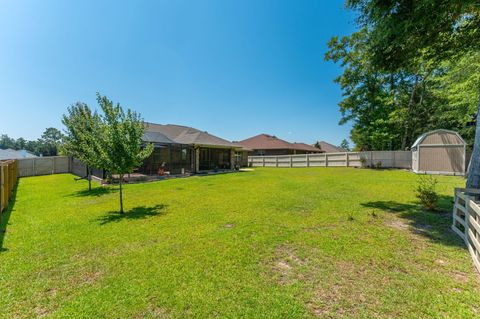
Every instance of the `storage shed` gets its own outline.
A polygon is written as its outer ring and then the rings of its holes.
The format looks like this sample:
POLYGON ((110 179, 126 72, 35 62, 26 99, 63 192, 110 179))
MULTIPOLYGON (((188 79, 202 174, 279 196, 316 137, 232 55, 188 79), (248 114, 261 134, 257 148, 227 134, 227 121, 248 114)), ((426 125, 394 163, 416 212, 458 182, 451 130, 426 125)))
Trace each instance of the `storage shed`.
POLYGON ((462 137, 456 132, 443 129, 440 129, 422 134, 415 142, 412 146, 412 169, 415 173, 428 174, 463 175, 465 174, 466 169, 465 165, 466 151, 466 144, 462 137))

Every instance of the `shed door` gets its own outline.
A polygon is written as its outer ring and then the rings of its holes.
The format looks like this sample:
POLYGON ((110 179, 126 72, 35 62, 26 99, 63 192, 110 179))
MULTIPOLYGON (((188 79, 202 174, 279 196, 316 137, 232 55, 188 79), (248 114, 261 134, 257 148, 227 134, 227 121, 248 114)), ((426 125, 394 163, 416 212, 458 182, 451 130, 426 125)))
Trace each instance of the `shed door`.
POLYGON ((419 148, 419 171, 464 173, 464 146, 423 146, 419 148))

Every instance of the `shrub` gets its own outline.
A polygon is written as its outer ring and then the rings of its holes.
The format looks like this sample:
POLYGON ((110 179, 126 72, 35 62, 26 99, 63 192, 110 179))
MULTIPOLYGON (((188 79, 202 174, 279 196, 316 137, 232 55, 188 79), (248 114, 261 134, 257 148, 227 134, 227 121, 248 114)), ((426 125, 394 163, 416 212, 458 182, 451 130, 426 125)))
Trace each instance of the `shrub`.
POLYGON ((434 176, 428 175, 430 176, 425 176, 420 178, 417 185, 416 190, 416 196, 420 201, 425 208, 429 210, 434 210, 436 206, 438 199, 438 195, 436 191, 436 186, 438 181, 434 176))
POLYGON ((383 162, 379 161, 375 163, 375 168, 378 169, 382 168, 382 163, 383 162))
POLYGON ((364 157, 360 157, 361 168, 362 167, 366 167, 367 159, 364 157))

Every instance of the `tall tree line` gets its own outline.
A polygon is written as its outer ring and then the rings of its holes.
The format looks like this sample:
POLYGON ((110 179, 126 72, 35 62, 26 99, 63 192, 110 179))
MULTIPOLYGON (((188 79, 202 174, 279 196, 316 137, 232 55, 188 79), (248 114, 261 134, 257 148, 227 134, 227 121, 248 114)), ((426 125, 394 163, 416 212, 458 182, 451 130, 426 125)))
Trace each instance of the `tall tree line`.
POLYGON ((477 111, 477 104, 480 97, 480 2, 476 0, 416 0, 350 0, 346 2, 347 7, 357 11, 359 31, 344 37, 333 37, 329 42, 325 59, 340 64, 344 72, 335 80, 343 91, 343 99, 339 104, 342 115, 341 124, 352 122, 351 139, 358 150, 382 150, 405 149, 422 133, 437 128, 451 129, 460 132, 471 148, 474 144, 475 127, 467 125, 477 111))
POLYGON ((63 141, 64 136, 61 131, 55 128, 51 127, 45 130, 42 134, 40 139, 34 140, 27 140, 21 137, 17 139, 12 138, 5 134, 0 135, 0 149, 26 150, 36 155, 40 156, 54 156, 58 155, 62 153, 62 149, 63 141))

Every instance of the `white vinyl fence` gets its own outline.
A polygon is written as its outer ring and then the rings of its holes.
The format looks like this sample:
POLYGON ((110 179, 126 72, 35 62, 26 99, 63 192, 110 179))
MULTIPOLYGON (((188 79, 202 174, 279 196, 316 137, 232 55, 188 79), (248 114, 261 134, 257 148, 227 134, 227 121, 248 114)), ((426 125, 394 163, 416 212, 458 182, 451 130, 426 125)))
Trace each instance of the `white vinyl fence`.
POLYGON ((40 157, 32 158, 18 159, 18 176, 21 177, 41 175, 57 174, 62 173, 68 173, 71 171, 70 158, 66 156, 53 156, 51 157, 40 157))
POLYGON ((475 198, 478 198, 480 194, 480 190, 459 189, 455 189, 455 202, 453 212, 453 219, 452 230, 460 236, 464 241, 472 257, 475 266, 480 273, 480 202, 475 198))
MULTIPOLYGON (((52 156, 50 157, 41 157, 18 159, 18 177, 24 177, 41 175, 45 175, 67 173, 71 173, 78 176, 83 177, 87 175, 87 166, 78 159, 66 156, 52 156)), ((92 168, 92 175, 101 179, 104 179, 104 171, 99 169, 92 168)))
POLYGON ((265 156, 248 156, 248 162, 249 166, 256 167, 361 167, 363 162, 363 166, 369 166, 392 168, 402 168, 411 169, 412 161, 412 155, 411 151, 370 151, 366 152, 352 152, 330 153, 309 154, 291 155, 265 156))

